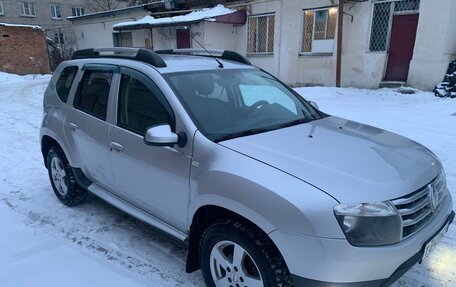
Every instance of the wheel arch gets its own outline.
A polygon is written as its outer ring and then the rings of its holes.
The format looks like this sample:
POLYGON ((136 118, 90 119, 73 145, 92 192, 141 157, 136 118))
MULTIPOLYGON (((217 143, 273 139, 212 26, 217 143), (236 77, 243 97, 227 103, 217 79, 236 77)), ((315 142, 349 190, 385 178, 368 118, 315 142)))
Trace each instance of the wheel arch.
MULTIPOLYGON (((273 226, 263 218, 257 222, 250 221, 251 216, 246 215, 242 212, 236 211, 214 204, 207 204, 199 207, 193 214, 188 237, 188 247, 189 247, 186 265, 186 272, 190 273, 200 269, 200 242, 205 230, 211 225, 217 221, 223 219, 229 219, 239 221, 248 224, 257 228, 266 236, 269 237, 268 234, 274 230, 273 226)), ((271 238, 269 238, 274 243, 275 248, 279 250, 271 238)))
POLYGON ((69 153, 66 149, 62 142, 55 134, 49 133, 43 133, 40 140, 41 146, 41 150, 45 167, 47 168, 47 155, 49 151, 52 146, 56 146, 62 150, 71 166, 73 166, 73 162, 71 157, 69 153))

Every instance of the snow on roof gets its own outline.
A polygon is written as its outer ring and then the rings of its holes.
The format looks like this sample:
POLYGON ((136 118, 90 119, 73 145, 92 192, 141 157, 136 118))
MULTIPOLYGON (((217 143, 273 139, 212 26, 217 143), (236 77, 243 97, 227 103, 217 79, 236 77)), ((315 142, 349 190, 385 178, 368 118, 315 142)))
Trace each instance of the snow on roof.
POLYGON ((33 25, 16 24, 2 23, 0 23, 0 26, 15 27, 24 27, 36 29, 40 29, 42 30, 44 29, 39 26, 33 25))
POLYGON ((145 24, 156 25, 160 25, 180 23, 184 23, 200 21, 204 20, 209 21, 214 17, 230 14, 236 12, 236 10, 226 8, 220 4, 213 8, 207 8, 200 10, 194 11, 188 14, 179 16, 159 18, 155 19, 154 17, 150 16, 146 16, 143 18, 135 21, 123 22, 113 25, 113 28, 125 27, 138 25, 145 24))

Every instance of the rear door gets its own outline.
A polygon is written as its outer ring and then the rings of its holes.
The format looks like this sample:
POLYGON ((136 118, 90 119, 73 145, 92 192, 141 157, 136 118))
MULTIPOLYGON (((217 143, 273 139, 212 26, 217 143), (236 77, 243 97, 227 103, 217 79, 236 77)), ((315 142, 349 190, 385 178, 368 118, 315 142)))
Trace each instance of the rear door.
POLYGON ((80 168, 89 179, 98 185, 106 188, 110 188, 110 183, 113 179, 112 172, 110 168, 109 155, 109 125, 107 122, 109 97, 114 91, 112 83, 114 76, 118 69, 116 66, 108 65, 85 65, 83 68, 83 74, 78 87, 73 103, 74 108, 69 110, 65 119, 65 134, 70 145, 71 151, 78 159, 81 164, 80 168))
POLYGON ((117 117, 110 131, 109 141, 111 146, 110 156, 111 164, 115 178, 115 190, 121 197, 154 216, 168 223, 181 231, 186 231, 187 219, 187 212, 189 197, 189 177, 191 158, 176 148, 145 145, 144 136, 146 129, 152 126, 163 124, 169 124, 174 130, 175 122, 174 115, 170 105, 156 84, 147 76, 137 71, 126 68, 121 68, 120 84, 117 102, 117 117))

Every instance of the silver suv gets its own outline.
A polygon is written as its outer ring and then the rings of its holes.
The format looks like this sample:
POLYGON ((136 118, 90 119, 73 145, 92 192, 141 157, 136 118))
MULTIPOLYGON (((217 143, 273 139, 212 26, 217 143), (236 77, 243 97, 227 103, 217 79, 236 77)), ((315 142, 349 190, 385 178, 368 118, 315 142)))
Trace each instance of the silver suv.
POLYGON ((435 155, 420 144, 384 130, 325 114, 270 74, 250 64, 246 58, 234 52, 222 51, 176 50, 154 52, 142 49, 115 48, 82 50, 75 53, 72 60, 62 63, 53 75, 44 97, 44 116, 40 134, 42 152, 54 192, 63 203, 70 206, 80 203, 90 192, 132 215, 186 242, 188 246, 187 273, 201 269, 207 286, 385 286, 393 282, 416 263, 424 259, 440 240, 453 220, 452 201, 441 164, 435 155))

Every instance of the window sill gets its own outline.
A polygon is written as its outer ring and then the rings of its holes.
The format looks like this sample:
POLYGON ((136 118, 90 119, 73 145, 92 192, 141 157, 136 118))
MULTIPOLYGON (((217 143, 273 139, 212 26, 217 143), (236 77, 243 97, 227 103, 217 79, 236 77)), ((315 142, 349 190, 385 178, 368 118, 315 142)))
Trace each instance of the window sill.
POLYGON ((373 51, 367 50, 367 52, 365 53, 372 54, 387 54, 387 51, 373 51))
POLYGON ((52 20, 62 20, 62 18, 51 17, 52 20))
POLYGON ((302 58, 311 57, 331 57, 335 54, 333 53, 315 53, 309 52, 311 53, 299 53, 299 57, 301 58, 302 56, 302 58))
POLYGON ((21 14, 20 17, 31 18, 36 18, 36 15, 29 15, 21 14))
POLYGON ((247 57, 273 57, 274 55, 274 53, 262 53, 254 54, 256 53, 252 53, 250 54, 246 54, 247 57))

